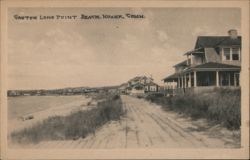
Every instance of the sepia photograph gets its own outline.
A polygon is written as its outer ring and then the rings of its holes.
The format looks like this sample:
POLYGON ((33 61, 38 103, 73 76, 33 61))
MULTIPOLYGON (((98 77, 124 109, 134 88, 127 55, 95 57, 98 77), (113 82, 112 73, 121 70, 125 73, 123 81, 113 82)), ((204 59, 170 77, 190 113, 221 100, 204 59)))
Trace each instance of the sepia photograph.
MULTIPOLYGON (((37 151, 46 149, 95 150, 102 149, 107 150, 168 149, 213 149, 240 149, 246 145, 242 141, 243 137, 242 126, 246 127, 242 120, 243 106, 242 95, 242 90, 248 90, 244 84, 248 79, 244 78, 243 71, 243 62, 248 56, 243 46, 244 33, 242 19, 242 9, 238 7, 134 7, 87 7, 83 6, 67 7, 27 7, 7 7, 6 12, 5 64, 4 68, 5 74, 5 87, 6 103, 6 148, 13 150, 28 150, 33 149, 37 151)), ((249 128, 249 117, 245 117, 248 121, 249 128)))

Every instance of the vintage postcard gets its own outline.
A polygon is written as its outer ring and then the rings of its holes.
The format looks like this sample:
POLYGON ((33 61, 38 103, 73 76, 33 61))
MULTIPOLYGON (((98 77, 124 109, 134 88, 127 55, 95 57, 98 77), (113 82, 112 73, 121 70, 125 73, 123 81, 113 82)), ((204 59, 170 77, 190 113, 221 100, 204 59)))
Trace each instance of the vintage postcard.
POLYGON ((6 159, 139 159, 217 158, 249 158, 249 5, 248 1, 108 1, 54 1, 1 1, 1 158, 6 159))

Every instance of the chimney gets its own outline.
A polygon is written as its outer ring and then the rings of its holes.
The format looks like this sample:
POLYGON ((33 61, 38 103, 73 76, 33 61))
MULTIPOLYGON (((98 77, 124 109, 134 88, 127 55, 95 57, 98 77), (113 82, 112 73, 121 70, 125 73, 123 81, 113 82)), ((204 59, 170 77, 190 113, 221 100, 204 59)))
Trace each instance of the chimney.
POLYGON ((237 30, 235 29, 230 29, 228 32, 229 35, 231 39, 237 39, 237 30))

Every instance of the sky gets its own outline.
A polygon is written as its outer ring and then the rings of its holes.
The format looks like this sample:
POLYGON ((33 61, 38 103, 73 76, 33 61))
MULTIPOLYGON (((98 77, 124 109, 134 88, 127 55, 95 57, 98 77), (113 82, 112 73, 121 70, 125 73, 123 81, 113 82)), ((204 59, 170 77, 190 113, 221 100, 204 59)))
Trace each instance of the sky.
POLYGON ((184 53, 193 49, 198 36, 226 36, 229 29, 236 29, 240 35, 240 10, 235 8, 144 8, 32 8, 10 8, 8 14, 8 89, 48 89, 70 87, 89 86, 91 87, 117 85, 121 84, 136 76, 143 75, 152 76, 157 84, 163 85, 162 79, 170 74, 174 73, 173 65, 185 59, 184 53), (113 15, 123 15, 128 14, 142 14, 146 18, 134 19, 129 18, 119 19, 80 19, 80 14, 89 15, 100 15, 104 14, 113 15), (77 19, 51 20, 16 20, 13 15, 28 16, 77 15, 77 19))

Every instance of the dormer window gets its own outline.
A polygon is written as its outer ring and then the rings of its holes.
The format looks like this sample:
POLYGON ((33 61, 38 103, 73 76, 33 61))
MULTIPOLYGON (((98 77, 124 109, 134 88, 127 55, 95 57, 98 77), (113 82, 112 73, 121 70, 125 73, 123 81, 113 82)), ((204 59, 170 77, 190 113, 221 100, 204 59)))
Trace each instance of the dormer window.
POLYGON ((239 61, 240 59, 240 48, 238 47, 231 47, 233 48, 225 47, 227 48, 223 48, 223 60, 232 61, 239 61))

